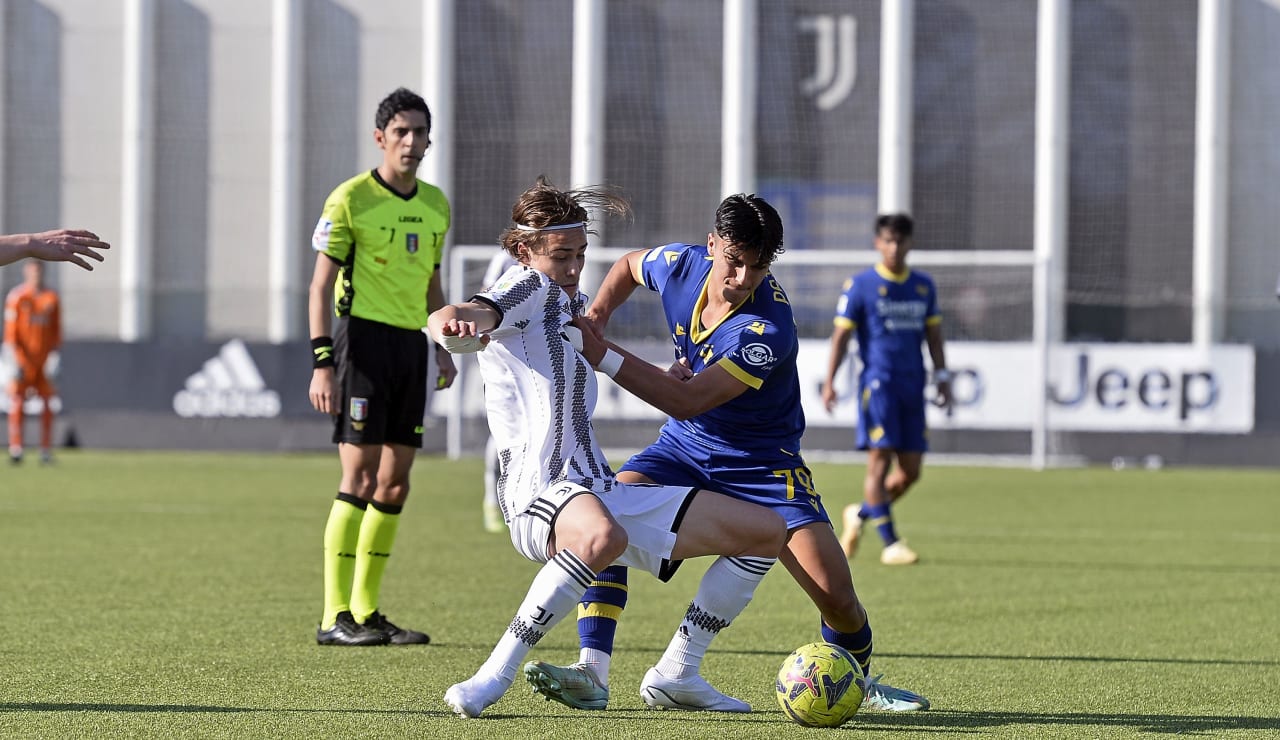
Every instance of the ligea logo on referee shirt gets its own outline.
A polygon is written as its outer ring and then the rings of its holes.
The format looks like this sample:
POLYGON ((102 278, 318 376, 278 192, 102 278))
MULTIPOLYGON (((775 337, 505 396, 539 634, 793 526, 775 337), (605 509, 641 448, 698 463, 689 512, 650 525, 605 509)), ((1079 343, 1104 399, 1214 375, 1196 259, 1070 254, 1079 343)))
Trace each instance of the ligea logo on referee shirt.
POLYGON ((222 346, 217 355, 204 363, 201 369, 187 378, 184 388, 176 393, 173 400, 173 408, 178 415, 187 418, 235 417, 272 418, 280 416, 281 406, 279 394, 267 387, 244 342, 239 339, 233 339, 222 346))

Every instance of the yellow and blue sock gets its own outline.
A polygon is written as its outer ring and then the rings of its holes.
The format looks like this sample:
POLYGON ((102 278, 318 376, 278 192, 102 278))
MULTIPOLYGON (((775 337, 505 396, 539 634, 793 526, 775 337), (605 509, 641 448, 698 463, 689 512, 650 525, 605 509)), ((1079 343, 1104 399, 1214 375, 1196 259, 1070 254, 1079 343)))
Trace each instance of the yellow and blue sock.
POLYGON ((835 644, 842 647, 852 655, 862 669, 865 676, 870 677, 870 667, 873 648, 872 630, 868 619, 860 629, 852 633, 845 633, 839 632, 828 626, 825 622, 821 622, 820 627, 821 635, 824 641, 835 644))
POLYGON ((577 622, 580 639, 580 662, 589 665, 603 685, 607 686, 614 643, 618 621, 628 599, 628 571, 626 567, 614 565, 600 572, 585 593, 579 605, 577 622))
POLYGON ((866 514, 867 521, 875 526, 886 547, 893 544, 899 540, 892 517, 890 504, 885 503, 881 504, 869 505, 864 504, 863 509, 866 514))

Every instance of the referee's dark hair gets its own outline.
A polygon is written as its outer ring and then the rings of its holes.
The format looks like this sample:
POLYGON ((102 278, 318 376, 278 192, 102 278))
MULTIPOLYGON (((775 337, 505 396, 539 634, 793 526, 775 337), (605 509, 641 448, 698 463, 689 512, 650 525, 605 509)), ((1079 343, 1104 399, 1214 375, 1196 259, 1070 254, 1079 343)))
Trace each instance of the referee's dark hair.
POLYGON ((384 130, 391 120, 398 114, 405 111, 420 111, 425 114, 427 131, 430 132, 432 124, 432 117, 426 102, 421 96, 406 88, 400 87, 389 94, 380 102, 376 112, 375 125, 378 130, 384 130))
POLYGON ((905 213, 880 214, 876 221, 876 226, 875 233, 879 233, 880 230, 887 229, 903 238, 912 237, 914 223, 912 217, 905 213))

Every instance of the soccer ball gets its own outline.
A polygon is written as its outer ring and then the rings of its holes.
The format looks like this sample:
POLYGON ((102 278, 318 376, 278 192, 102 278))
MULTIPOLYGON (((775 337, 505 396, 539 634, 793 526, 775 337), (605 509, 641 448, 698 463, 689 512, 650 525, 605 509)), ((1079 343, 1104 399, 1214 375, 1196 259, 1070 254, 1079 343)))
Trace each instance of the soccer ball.
POLYGON ((785 714, 798 724, 809 727, 836 727, 848 721, 859 709, 864 698, 866 679, 860 666, 847 650, 831 643, 816 642, 799 647, 786 658, 778 672, 776 680, 776 694, 778 702, 785 714))

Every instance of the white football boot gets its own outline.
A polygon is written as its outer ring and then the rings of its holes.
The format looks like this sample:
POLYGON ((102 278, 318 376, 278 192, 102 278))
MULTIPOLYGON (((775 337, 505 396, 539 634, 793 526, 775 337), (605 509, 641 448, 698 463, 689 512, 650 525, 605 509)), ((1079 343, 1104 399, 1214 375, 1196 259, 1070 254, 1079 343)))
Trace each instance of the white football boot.
POLYGON ((698 674, 681 679, 673 679, 659 673, 655 667, 649 669, 642 682, 640 692, 643 699, 649 706, 657 708, 696 711, 712 711, 746 713, 751 711, 750 705, 740 700, 726 695, 718 691, 698 674))
POLYGON ((930 705, 928 699, 908 690, 896 688, 881 682, 882 674, 867 680, 862 709, 905 712, 927 710, 930 705))
POLYGON ((444 697, 445 703, 457 714, 465 718, 478 718, 484 710, 498 701, 511 685, 511 681, 496 677, 484 677, 477 675, 466 681, 454 685, 448 689, 444 697))
POLYGON ((919 559, 918 554, 906 545, 906 541, 900 539, 883 549, 881 555, 881 563, 888 565, 908 565, 917 563, 919 559))

